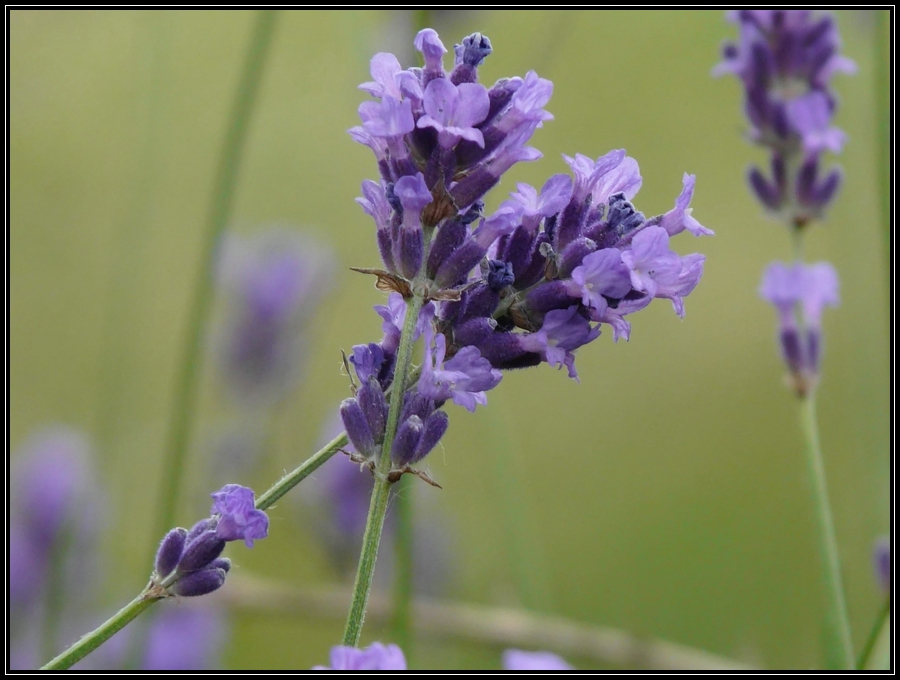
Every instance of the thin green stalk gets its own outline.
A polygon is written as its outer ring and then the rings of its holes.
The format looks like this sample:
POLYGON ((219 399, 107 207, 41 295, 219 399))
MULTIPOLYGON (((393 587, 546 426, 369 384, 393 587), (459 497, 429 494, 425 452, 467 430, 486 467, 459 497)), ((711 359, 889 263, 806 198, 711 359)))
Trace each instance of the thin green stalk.
POLYGON ((40 670, 62 670, 67 669, 98 647, 140 614, 161 598, 155 595, 151 595, 148 587, 137 597, 99 627, 81 638, 72 646, 43 666, 40 670))
POLYGON ((382 449, 377 465, 374 485, 359 564, 342 644, 357 647, 360 638, 373 577, 375 564, 387 508, 391 483, 388 478, 391 465, 391 450, 397 428, 411 362, 414 332, 419 313, 424 303, 424 297, 417 292, 407 304, 406 315, 398 349, 391 398, 382 449))
POLYGON ((801 400, 801 418, 803 431, 806 442, 807 460, 811 479, 820 555, 822 563, 826 601, 825 627, 826 643, 826 661, 829 669, 852 669, 854 665, 851 633, 842 583, 836 537, 827 491, 827 486, 820 444, 816 413, 815 394, 811 393, 801 400))
POLYGON ((890 619, 891 607, 891 599, 889 595, 885 600, 867 639, 858 659, 856 667, 857 670, 866 670, 869 666, 876 644, 881 636, 883 630, 890 619))
POLYGON ((266 510, 295 486, 317 469, 348 443, 348 438, 345 432, 342 432, 293 471, 283 477, 259 497, 256 501, 256 509, 266 510))
POLYGON ((175 515, 181 489, 196 395, 202 345, 203 330, 212 301, 212 252, 229 219, 239 172, 244 144, 277 16, 276 11, 260 10, 257 16, 228 124, 214 183, 212 204, 201 247, 200 260, 188 322, 187 335, 175 390, 169 435, 162 466, 162 481, 159 493, 160 503, 153 534, 154 542, 175 524, 175 515))

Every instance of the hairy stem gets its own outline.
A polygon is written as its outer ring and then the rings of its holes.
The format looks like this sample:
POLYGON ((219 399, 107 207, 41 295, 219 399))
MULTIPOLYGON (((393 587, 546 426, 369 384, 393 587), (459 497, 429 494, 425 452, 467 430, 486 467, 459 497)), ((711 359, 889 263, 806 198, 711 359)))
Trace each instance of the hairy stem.
POLYGON ((392 445, 396 434, 411 362, 414 332, 419 313, 424 303, 423 295, 416 293, 407 303, 406 315, 398 349, 390 403, 384 439, 375 474, 375 480, 352 599, 342 643, 349 646, 358 646, 362 629, 388 502, 391 483, 388 479, 391 463, 392 445))
POLYGON ((138 596, 95 630, 85 635, 69 648, 43 666, 40 670, 63 670, 67 669, 93 651, 140 614, 161 598, 151 594, 148 587, 138 596))
POLYGON ((845 598, 842 584, 838 551, 832 515, 828 497, 826 480, 820 444, 816 414, 815 393, 806 396, 801 402, 801 420, 806 443, 807 461, 811 481, 820 555, 823 569, 823 582, 826 599, 826 608, 824 625, 827 644, 826 657, 828 669, 852 669, 854 665, 851 636, 845 598))
POLYGON ((202 345, 202 337, 212 300, 212 252, 229 219, 239 172, 244 144, 277 16, 276 12, 262 9, 257 16, 228 124, 214 183, 212 203, 201 246, 200 264, 194 286, 186 337, 172 405, 172 417, 162 467, 162 480, 158 496, 160 501, 153 533, 154 542, 173 526, 182 483, 196 395, 202 345))
POLYGON ((283 477, 259 497, 256 501, 256 508, 260 510, 266 510, 295 486, 317 469, 348 443, 348 438, 345 432, 342 432, 321 449, 295 469, 283 477))

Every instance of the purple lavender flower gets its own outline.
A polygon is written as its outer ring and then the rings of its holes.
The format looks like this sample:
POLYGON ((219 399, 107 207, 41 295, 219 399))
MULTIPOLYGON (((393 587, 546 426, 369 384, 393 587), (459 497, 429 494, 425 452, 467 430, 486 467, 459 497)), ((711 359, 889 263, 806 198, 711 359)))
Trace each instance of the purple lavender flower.
POLYGON ((487 91, 482 85, 474 83, 464 83, 457 86, 441 77, 431 81, 425 89, 424 98, 425 114, 416 122, 419 128, 431 127, 437 131, 439 145, 446 150, 453 147, 463 138, 484 148, 484 137, 482 131, 473 126, 484 121, 489 111, 489 99, 487 91))
MULTIPOLYGON (((396 351, 406 316, 407 304, 399 293, 391 293, 388 298, 388 302, 386 306, 379 305, 374 307, 375 311, 383 318, 382 328, 384 335, 381 345, 384 351, 394 355, 396 351)), ((414 340, 422 335, 434 316, 435 312, 435 307, 433 303, 428 303, 420 310, 414 333, 414 340)))
POLYGON ((228 484, 219 491, 210 495, 214 500, 210 513, 220 515, 216 529, 216 536, 225 541, 244 540, 247 547, 252 547, 254 540, 262 539, 267 536, 268 526, 268 518, 265 512, 255 509, 255 495, 252 489, 235 484, 228 484))
POLYGON ((180 604, 177 606, 165 607, 154 619, 147 634, 147 641, 141 668, 145 670, 208 670, 215 667, 223 641, 225 630, 224 613, 208 606, 180 604))
POLYGON ((401 649, 395 645, 384 645, 376 641, 365 649, 346 646, 333 646, 330 653, 330 666, 314 666, 312 670, 333 670, 360 671, 383 670, 387 671, 400 670, 407 670, 406 660, 401 649))
POLYGON ((521 345, 527 351, 540 353, 549 365, 559 368, 565 365, 571 378, 578 379, 574 364, 574 350, 590 342, 600 335, 599 328, 590 326, 588 320, 579 314, 577 305, 564 310, 556 310, 548 312, 539 331, 522 337, 521 345))
POLYGON ((550 652, 531 652, 514 649, 509 649, 503 652, 503 669, 509 671, 535 671, 558 670, 575 670, 572 666, 559 656, 550 652))
POLYGON ((837 274, 831 265, 825 262, 807 265, 798 262, 791 266, 776 262, 770 265, 764 274, 759 292, 762 297, 775 306, 779 316, 781 350, 798 394, 803 395, 813 388, 817 379, 821 352, 821 315, 825 306, 837 306, 839 302, 837 274))
POLYGON ((223 243, 217 271, 217 287, 225 302, 224 317, 217 335, 217 356, 222 375, 231 393, 241 401, 268 402, 277 399, 290 389, 299 374, 303 325, 329 284, 330 255, 295 232, 282 228, 271 228, 248 238, 230 234, 223 243))
POLYGON ((752 140, 768 148, 771 153, 772 177, 767 179, 759 168, 751 168, 748 177, 751 188, 766 208, 783 216, 796 228, 801 228, 812 219, 820 216, 834 196, 840 182, 840 171, 832 170, 823 181, 816 181, 822 151, 840 152, 846 135, 830 123, 836 108, 836 97, 830 89, 830 77, 837 72, 853 73, 855 69, 853 62, 839 54, 840 42, 836 25, 830 16, 817 17, 809 10, 739 10, 729 13, 729 19, 740 26, 739 43, 726 43, 723 49, 723 62, 714 70, 714 74, 733 73, 741 79, 745 89, 745 110, 751 126, 750 135, 752 140), (787 177, 788 168, 800 168, 794 177, 787 177))
POLYGON ((885 536, 880 538, 876 544, 873 553, 873 560, 875 571, 876 580, 881 588, 885 593, 890 594, 892 582, 891 544, 889 537, 885 536))
POLYGON ((171 593, 187 597, 204 595, 221 587, 231 566, 230 560, 220 557, 227 541, 244 540, 247 547, 252 547, 253 541, 267 537, 268 518, 264 512, 255 508, 253 490, 235 484, 229 484, 211 495, 214 499, 211 518, 200 520, 189 530, 180 527, 170 530, 162 540, 155 559, 154 581, 158 586, 168 589, 171 593))
POLYGON ((492 368, 490 362, 482 356, 477 348, 470 346, 463 348, 445 363, 446 349, 446 339, 443 334, 426 331, 426 348, 421 376, 418 385, 418 392, 435 401, 444 401, 448 399, 474 413, 476 404, 486 405, 487 401, 485 392, 495 387, 502 378, 500 371, 492 368))
POLYGON ((402 295, 421 294, 426 298, 413 338, 425 335, 426 345, 419 383, 405 395, 394 442, 388 443, 395 472, 423 458, 436 444, 447 428, 447 417, 441 409, 449 399, 473 412, 500 379, 502 369, 524 368, 544 362, 559 368, 566 366, 571 377, 577 380, 574 351, 600 336, 600 324, 610 324, 616 340, 629 337, 630 324, 624 317, 646 307, 654 297, 670 299, 678 315, 684 316, 684 300, 702 277, 704 257, 698 253, 682 257, 669 248, 669 238, 686 230, 698 236, 713 234, 691 215, 695 176, 684 174, 682 190, 667 213, 648 218, 631 203, 643 184, 638 163, 619 148, 594 160, 581 154, 565 158, 574 175, 554 174, 539 190, 521 183, 493 214, 485 215, 483 197, 515 162, 541 157, 528 143, 536 129, 552 117, 545 109, 554 85, 531 71, 523 77, 503 78, 488 89, 478 83, 478 68, 494 48, 485 35, 473 34, 454 47, 455 63, 449 77, 443 66, 444 47, 434 30, 426 29, 413 42, 423 55, 426 67, 402 70, 394 57, 380 53, 371 61, 372 80, 361 87, 379 100, 361 105, 362 128, 353 128, 351 135, 374 150, 382 181, 365 181, 360 205, 374 219, 379 250, 390 276, 381 275, 381 285, 395 290, 385 306, 377 306, 385 336, 379 345, 355 346, 351 360, 362 383, 358 393, 343 402, 340 413, 351 441, 363 458, 375 460, 383 445, 386 398, 407 306, 402 295), (402 124, 386 125, 387 110, 404 117, 402 124), (415 130, 409 131, 407 111, 415 121, 415 130))

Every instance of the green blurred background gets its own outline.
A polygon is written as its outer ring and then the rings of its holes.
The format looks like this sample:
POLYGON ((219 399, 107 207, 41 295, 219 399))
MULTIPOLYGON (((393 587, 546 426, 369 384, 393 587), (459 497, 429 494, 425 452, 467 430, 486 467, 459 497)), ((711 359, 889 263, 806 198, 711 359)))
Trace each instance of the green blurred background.
MULTIPOLYGON (((746 166, 765 157, 745 141, 739 82, 710 77, 722 40, 737 33, 719 12, 536 11, 532 12, 440 12, 429 21, 449 46, 475 30, 488 34, 496 50, 480 71, 484 84, 533 69, 555 83, 550 122, 532 140, 545 158, 513 168, 490 198, 493 209, 520 180, 539 186, 553 173, 567 171, 560 153, 597 156, 622 146, 639 161, 645 185, 635 202, 647 215, 666 211, 680 190, 682 172, 697 173, 694 216, 717 233, 713 239, 676 238, 674 248, 707 254, 706 272, 681 322, 663 300, 633 318, 632 341, 613 344, 610 331, 577 355, 581 384, 548 367, 508 374, 475 416, 453 407, 451 429, 426 466, 444 488, 426 491, 453 534, 453 578, 446 595, 468 602, 520 606, 691 645, 765 667, 807 668, 821 664, 819 575, 796 400, 785 387, 775 339, 775 314, 756 294, 762 270, 769 261, 791 257, 787 231, 764 216, 744 185, 746 166)), ((174 383, 225 124, 254 18, 247 12, 16 12, 10 14, 10 444, 13 451, 39 426, 60 421, 83 429, 94 439, 108 492, 107 581, 103 597, 109 613, 143 587, 174 383)), ((237 480, 261 490, 316 449, 323 426, 348 392, 338 349, 380 338, 380 320, 370 309, 382 299, 370 280, 345 269, 378 266, 373 225, 354 202, 363 179, 377 176, 371 153, 349 139, 372 53, 389 50, 411 65, 414 18, 407 12, 281 12, 249 133, 231 223, 242 234, 272 223, 293 223, 336 252, 335 285, 313 321, 304 380, 278 413, 269 457, 254 478, 237 480)), ((838 14, 846 54, 857 62, 858 74, 834 79, 840 102, 836 122, 849 136, 840 161, 847 180, 826 222, 809 229, 807 259, 832 261, 841 275, 842 307, 824 315, 826 346, 819 402, 822 438, 856 648, 860 647, 881 602, 869 558, 874 540, 890 528, 888 279, 878 196, 873 12, 838 14)), ((292 616, 235 615, 227 667, 303 669, 325 661, 343 626, 298 612, 292 616)), ((240 571, 307 587, 336 582, 312 530, 299 526, 296 504, 283 502, 273 510, 270 537, 251 550, 229 549, 240 571)), ((499 668, 499 651, 487 645, 429 641, 417 649, 417 668, 499 668)), ((205 429, 222 417, 213 381, 206 376, 192 450, 198 456, 205 429)), ((177 516, 186 525, 206 509, 187 502, 177 516)), ((188 482, 195 499, 213 490, 196 474, 188 482)), ((383 631, 371 625, 363 637, 378 640, 383 631)))

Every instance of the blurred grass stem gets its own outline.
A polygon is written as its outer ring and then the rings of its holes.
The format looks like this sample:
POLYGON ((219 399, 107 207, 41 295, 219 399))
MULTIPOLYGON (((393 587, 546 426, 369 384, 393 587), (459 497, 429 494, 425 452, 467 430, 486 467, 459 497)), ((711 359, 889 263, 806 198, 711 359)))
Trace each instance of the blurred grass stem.
MULTIPOLYGON (((891 611, 891 597, 887 596, 867 639, 857 662, 856 670, 865 670, 870 669, 873 658, 873 653, 885 627, 889 623, 891 611)), ((884 668, 883 670, 889 670, 889 668, 884 668)))
POLYGON ((170 428, 162 466, 162 480, 159 491, 159 504, 152 536, 154 543, 174 525, 192 424, 202 348, 203 329, 208 317, 213 294, 212 285, 213 251, 230 217, 246 137, 278 13, 271 10, 260 10, 257 15, 228 123, 214 182, 212 204, 201 247, 200 262, 195 281, 184 347, 173 400, 170 428))
POLYGON ((801 422, 806 443, 807 461, 811 480, 815 515, 817 526, 817 539, 822 563, 826 601, 825 622, 826 648, 826 662, 829 669, 852 669, 854 665, 850 628, 842 582, 839 557, 832 515, 828 497, 826 480, 821 450, 816 413, 815 392, 801 399, 801 422))

